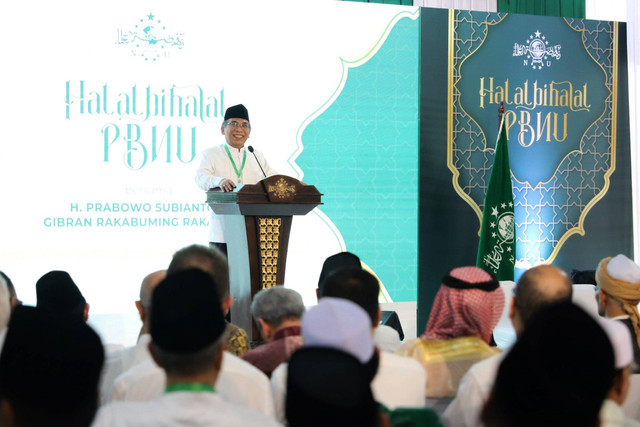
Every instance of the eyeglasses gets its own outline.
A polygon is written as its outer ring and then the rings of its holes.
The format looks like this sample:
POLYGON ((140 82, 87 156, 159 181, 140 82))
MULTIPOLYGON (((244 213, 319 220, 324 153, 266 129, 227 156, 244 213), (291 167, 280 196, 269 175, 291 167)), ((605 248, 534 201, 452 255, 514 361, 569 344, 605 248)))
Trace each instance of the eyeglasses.
POLYGON ((251 127, 249 122, 244 122, 240 123, 235 121, 231 121, 226 123, 226 126, 230 126, 236 128, 250 129, 251 127))

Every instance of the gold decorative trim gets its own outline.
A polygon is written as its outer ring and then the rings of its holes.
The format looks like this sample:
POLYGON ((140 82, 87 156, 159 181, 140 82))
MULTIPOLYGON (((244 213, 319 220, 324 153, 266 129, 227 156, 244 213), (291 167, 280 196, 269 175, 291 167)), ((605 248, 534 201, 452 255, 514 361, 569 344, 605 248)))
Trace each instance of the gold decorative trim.
POLYGON ((280 237, 280 230, 282 223, 282 218, 258 218, 259 232, 260 257, 261 275, 261 289, 271 288, 277 285, 278 260, 280 237))

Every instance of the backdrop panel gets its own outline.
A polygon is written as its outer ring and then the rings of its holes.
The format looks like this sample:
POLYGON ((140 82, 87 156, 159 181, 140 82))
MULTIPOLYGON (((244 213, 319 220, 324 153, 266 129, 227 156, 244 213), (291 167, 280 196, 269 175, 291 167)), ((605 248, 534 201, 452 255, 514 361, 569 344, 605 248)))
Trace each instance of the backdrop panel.
POLYGON ((269 1, 225 2, 116 1, 87 3, 73 0, 55 4, 36 0, 0 5, 0 33, 3 39, 3 60, 14 66, 3 69, 2 138, 0 145, 0 199, 2 203, 0 266, 15 282, 22 300, 35 304, 35 281, 50 269, 68 269, 91 304, 92 313, 132 312, 142 276, 167 265, 173 252, 186 244, 207 242, 209 214, 204 195, 193 180, 201 151, 224 140, 219 130, 225 108, 240 102, 248 106, 253 127, 249 143, 264 152, 273 168, 314 185, 326 195, 325 204, 293 224, 285 284, 301 292, 307 305, 315 303, 314 291, 323 259, 341 250, 355 251, 384 282, 386 300, 415 300, 417 276, 417 197, 419 8, 332 2, 269 1))
POLYGON ((624 47, 619 44, 625 37, 623 25, 608 22, 462 11, 451 11, 446 15, 423 9, 422 22, 430 21, 442 28, 447 19, 448 36, 439 30, 439 43, 432 40, 436 35, 423 31, 421 110, 421 196, 430 202, 422 205, 420 219, 421 261, 419 299, 419 326, 424 325, 441 276, 450 267, 475 264, 478 235, 498 130, 497 109, 504 102, 515 203, 516 277, 529 267, 542 263, 553 263, 565 269, 593 269, 602 257, 623 253, 633 257, 631 188, 626 97, 618 95, 626 90, 624 47), (447 58, 447 75, 423 73, 433 55, 447 58), (443 188, 442 194, 433 195, 432 187, 443 188), (440 100, 447 96, 446 112, 440 100))

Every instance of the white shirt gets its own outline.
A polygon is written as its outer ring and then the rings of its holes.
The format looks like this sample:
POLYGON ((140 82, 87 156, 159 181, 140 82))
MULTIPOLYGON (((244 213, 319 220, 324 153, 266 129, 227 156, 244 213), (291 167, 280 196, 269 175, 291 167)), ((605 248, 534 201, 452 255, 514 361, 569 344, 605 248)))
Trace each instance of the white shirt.
POLYGON ((152 337, 148 334, 141 334, 136 345, 111 352, 106 354, 104 366, 102 372, 100 387, 100 393, 101 403, 107 403, 110 399, 113 389, 114 382, 122 373, 143 362, 149 359, 150 355, 148 349, 148 345, 152 337))
POLYGON ((632 419, 625 417, 622 408, 614 401, 606 399, 603 403, 599 416, 600 418, 600 427, 640 427, 640 423, 632 419))
MULTIPOLYGON (((398 407, 423 407, 425 402, 426 378, 426 372, 420 363, 411 358, 383 352, 379 352, 380 360, 378 370, 372 382, 371 387, 375 400, 392 410, 398 407)), ((284 363, 272 372, 271 385, 276 412, 276 419, 283 423, 285 419, 286 389, 288 364, 284 363)))
POLYGON ((99 410, 93 423, 92 427, 123 427, 132 426, 166 427, 187 426, 191 427, 204 426, 236 427, 259 426, 269 427, 281 425, 271 418, 246 408, 224 400, 218 393, 202 392, 180 392, 165 393, 157 399, 149 402, 116 402, 103 407, 99 410))
POLYGON ((441 416, 444 427, 462 427, 481 426, 479 418, 483 407, 491 391, 496 378, 499 366, 506 353, 504 352, 499 354, 485 359, 473 365, 469 370, 462 378, 456 396, 441 416))
MULTIPOLYGON (((259 150, 254 150, 257 159, 244 147, 239 150, 230 146, 225 143, 208 149, 203 152, 201 161, 196 173, 195 179, 198 187, 205 191, 219 186, 223 179, 231 179, 236 185, 255 184, 264 178, 260 165, 268 177, 278 173, 268 165, 263 154, 259 150), (242 167, 243 159, 246 153, 245 165, 239 179, 226 151, 226 146, 229 150, 239 172, 242 167)), ((223 219, 212 211, 209 241, 214 242, 225 243, 223 219)))
MULTIPOLYGON (((232 354, 224 351, 222 365, 215 388, 221 397, 225 400, 234 403, 243 407, 247 407, 272 417, 275 415, 275 411, 268 377, 254 366, 232 354)), ((166 377, 165 372, 155 364, 156 363, 150 358, 126 372, 116 379, 113 390, 112 401, 140 402, 154 400, 162 395, 165 387, 166 377)))
POLYGON ((398 350, 401 345, 401 341, 399 335, 397 331, 391 327, 386 325, 378 325, 375 330, 373 338, 374 343, 380 350, 385 352, 394 353, 398 350))

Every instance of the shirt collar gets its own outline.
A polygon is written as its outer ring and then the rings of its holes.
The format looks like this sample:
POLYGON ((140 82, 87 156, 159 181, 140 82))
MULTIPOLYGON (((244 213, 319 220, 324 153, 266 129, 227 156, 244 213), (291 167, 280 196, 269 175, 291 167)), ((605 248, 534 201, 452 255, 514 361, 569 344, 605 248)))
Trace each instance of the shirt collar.
POLYGON ((292 336, 300 336, 301 334, 301 330, 300 326, 289 326, 280 329, 276 331, 273 337, 273 341, 277 340, 292 336))

